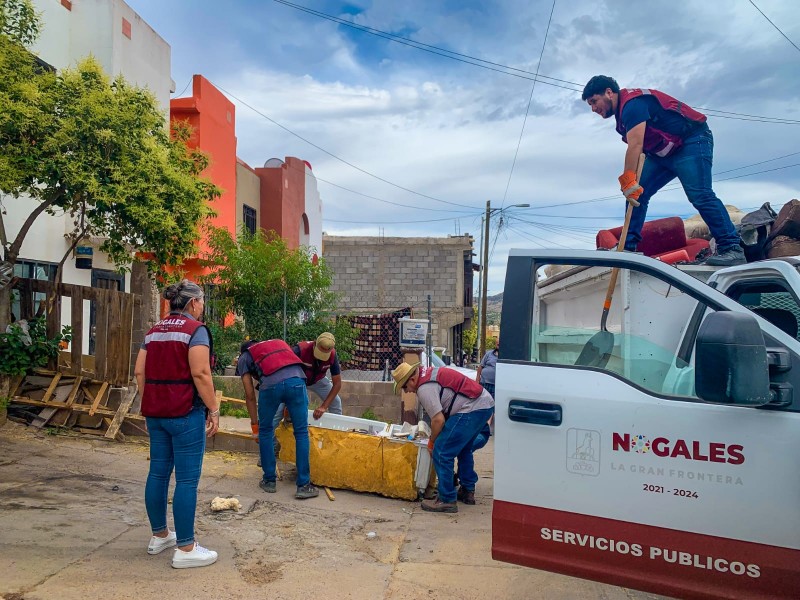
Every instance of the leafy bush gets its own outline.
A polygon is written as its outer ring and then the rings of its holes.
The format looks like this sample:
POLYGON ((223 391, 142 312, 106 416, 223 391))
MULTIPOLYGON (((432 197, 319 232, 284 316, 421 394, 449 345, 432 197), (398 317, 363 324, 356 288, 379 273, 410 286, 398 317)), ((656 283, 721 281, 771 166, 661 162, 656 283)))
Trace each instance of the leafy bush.
POLYGON ((232 365, 235 359, 239 354, 239 349, 245 338, 245 334, 244 329, 241 323, 237 322, 227 327, 214 323, 207 323, 213 339, 213 350, 216 356, 216 361, 214 371, 215 374, 224 374, 225 367, 232 365))
POLYGON ((22 321, 10 324, 7 332, 0 334, 0 375, 25 375, 35 368, 45 366, 49 360, 57 358, 62 342, 70 342, 72 338, 71 327, 65 326, 60 334, 51 339, 47 339, 46 323, 43 317, 26 322, 22 321))

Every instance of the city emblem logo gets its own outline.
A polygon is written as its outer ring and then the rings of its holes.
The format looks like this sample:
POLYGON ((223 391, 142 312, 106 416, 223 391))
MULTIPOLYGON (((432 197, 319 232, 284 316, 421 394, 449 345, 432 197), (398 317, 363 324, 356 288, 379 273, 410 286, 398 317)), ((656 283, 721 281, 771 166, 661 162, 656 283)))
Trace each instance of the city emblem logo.
POLYGON ((567 472, 583 475, 598 476, 600 471, 601 437, 599 431, 583 429, 572 428, 567 431, 566 466, 567 472))

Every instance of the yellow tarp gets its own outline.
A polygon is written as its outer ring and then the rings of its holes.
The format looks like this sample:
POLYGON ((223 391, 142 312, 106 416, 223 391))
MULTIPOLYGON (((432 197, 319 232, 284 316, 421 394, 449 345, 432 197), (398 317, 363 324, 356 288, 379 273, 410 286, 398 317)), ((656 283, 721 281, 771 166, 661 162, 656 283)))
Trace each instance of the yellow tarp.
MULTIPOLYGON (((415 477, 419 447, 411 442, 392 440, 372 435, 309 426, 311 480, 315 485, 365 492, 374 492, 388 497, 417 500, 418 492, 415 477)), ((282 422, 274 432, 281 444, 280 460, 295 463, 295 442, 291 425, 282 422)))

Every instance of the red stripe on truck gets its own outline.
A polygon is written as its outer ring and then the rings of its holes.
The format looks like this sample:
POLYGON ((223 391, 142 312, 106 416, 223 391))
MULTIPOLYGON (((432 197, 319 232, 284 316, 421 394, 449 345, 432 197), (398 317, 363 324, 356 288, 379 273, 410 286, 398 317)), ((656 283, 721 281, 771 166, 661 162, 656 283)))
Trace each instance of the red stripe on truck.
MULTIPOLYGON (((796 550, 590 516, 495 500, 493 508, 492 557, 497 560, 632 588, 689 599, 795 599, 800 598, 800 550, 796 550)), ((731 519, 747 519, 747 515, 731 515, 731 519)))

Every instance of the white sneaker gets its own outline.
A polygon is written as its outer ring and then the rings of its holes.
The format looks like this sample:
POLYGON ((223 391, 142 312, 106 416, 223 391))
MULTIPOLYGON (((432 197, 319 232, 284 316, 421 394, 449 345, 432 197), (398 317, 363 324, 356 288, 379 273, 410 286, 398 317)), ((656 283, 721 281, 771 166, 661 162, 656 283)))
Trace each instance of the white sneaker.
POLYGON ((170 531, 166 537, 152 536, 147 549, 148 554, 155 555, 160 553, 167 548, 172 547, 176 545, 176 534, 174 531, 170 531))
POLYGON ((207 566, 215 563, 218 557, 217 552, 204 548, 195 542, 194 548, 188 552, 176 548, 172 561, 172 568, 187 568, 207 566))

